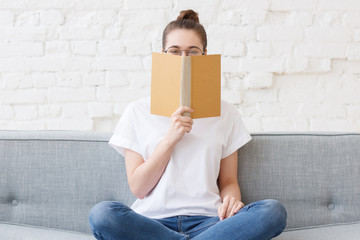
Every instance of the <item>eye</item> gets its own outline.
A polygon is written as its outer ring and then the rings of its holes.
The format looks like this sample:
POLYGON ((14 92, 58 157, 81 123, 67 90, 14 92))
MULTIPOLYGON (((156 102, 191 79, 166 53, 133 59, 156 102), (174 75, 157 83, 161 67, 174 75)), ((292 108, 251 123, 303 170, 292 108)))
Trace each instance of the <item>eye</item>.
POLYGON ((170 54, 179 54, 180 52, 181 51, 177 48, 171 48, 166 51, 170 54))
POLYGON ((189 50, 188 54, 193 55, 201 55, 202 53, 200 49, 196 48, 193 48, 189 49, 189 50))

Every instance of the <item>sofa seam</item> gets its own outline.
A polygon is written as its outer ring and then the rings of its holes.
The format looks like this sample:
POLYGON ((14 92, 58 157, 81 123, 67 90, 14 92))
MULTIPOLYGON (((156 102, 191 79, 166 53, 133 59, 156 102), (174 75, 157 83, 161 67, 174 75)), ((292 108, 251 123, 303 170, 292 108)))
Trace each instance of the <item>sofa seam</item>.
POLYGON ((91 140, 73 139, 20 139, 22 138, 18 139, 13 138, 9 139, 5 139, 1 138, 0 141, 48 141, 57 141, 74 142, 102 142, 106 143, 109 141, 107 140, 91 140))
POLYGON ((283 230, 286 232, 297 231, 304 230, 308 230, 320 228, 333 227, 338 226, 342 226, 353 225, 360 224, 360 221, 354 221, 354 222, 336 223, 320 225, 310 226, 295 228, 291 228, 283 230))
POLYGON ((89 235, 91 236, 91 233, 78 231, 62 229, 59 228, 49 227, 40 226, 27 224, 15 223, 3 221, 0 221, 0 224, 7 225, 9 225, 19 227, 23 227, 36 229, 40 230, 57 231, 66 233, 70 233, 84 235, 86 236, 89 235))

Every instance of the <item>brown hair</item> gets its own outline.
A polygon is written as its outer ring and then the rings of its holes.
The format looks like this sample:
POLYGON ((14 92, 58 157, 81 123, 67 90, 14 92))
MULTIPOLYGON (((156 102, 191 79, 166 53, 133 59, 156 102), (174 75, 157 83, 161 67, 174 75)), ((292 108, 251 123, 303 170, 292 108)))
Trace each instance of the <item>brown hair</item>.
POLYGON ((163 31, 162 44, 163 49, 165 49, 167 35, 172 31, 176 29, 185 29, 192 30, 196 32, 200 38, 201 42, 203 46, 203 50, 204 52, 207 46, 207 37, 206 32, 204 28, 200 23, 199 20, 198 13, 190 9, 191 10, 185 10, 181 11, 177 19, 169 23, 163 31))

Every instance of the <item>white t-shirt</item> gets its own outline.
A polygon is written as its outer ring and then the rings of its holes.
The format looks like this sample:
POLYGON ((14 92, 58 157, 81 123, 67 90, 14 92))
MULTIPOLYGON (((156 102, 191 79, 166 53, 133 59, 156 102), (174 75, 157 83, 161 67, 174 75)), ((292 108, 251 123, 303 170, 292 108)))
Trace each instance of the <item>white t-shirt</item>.
MULTIPOLYGON (((216 117, 195 119, 190 133, 186 133, 181 141, 176 145, 166 169, 156 187, 143 199, 137 199, 131 207, 134 211, 145 216, 156 219, 182 215, 193 215, 216 216, 218 207, 222 204, 217 183, 221 160, 234 152, 251 140, 251 136, 246 129, 236 108, 227 102, 221 101, 221 117, 216 117)), ((130 149, 142 155, 144 160, 148 159, 158 144, 168 131, 171 118, 150 114, 150 98, 148 97, 130 103, 125 110, 109 143, 124 156, 124 148, 130 149)))

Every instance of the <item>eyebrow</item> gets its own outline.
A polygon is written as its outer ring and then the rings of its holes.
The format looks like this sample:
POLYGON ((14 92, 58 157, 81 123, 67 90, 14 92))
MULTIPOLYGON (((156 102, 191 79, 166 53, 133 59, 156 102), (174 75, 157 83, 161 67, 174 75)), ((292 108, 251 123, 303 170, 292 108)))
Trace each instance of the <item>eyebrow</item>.
MULTIPOLYGON (((191 48, 197 48, 201 50, 201 48, 197 46, 189 46, 188 49, 191 48)), ((177 45, 173 45, 171 46, 167 47, 169 48, 173 48, 171 47, 179 48, 181 48, 177 45)))

